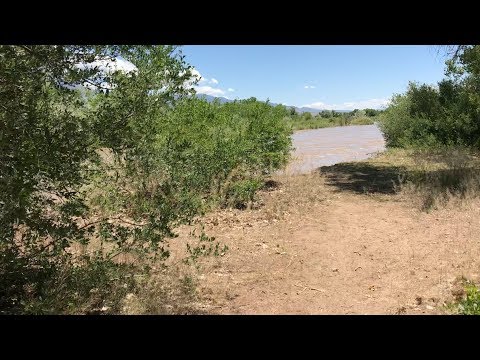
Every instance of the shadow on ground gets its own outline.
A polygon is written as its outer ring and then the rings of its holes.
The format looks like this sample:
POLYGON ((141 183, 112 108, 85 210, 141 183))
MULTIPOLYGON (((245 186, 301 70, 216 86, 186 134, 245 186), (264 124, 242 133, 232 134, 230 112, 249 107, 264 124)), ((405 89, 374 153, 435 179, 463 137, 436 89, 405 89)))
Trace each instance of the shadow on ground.
POLYGON ((394 194, 396 186, 400 183, 406 174, 406 170, 404 167, 388 166, 383 166, 359 162, 357 163, 343 163, 330 166, 325 166, 321 167, 317 170, 326 178, 326 184, 337 188, 337 191, 349 191, 362 194, 370 193, 387 194, 394 194))

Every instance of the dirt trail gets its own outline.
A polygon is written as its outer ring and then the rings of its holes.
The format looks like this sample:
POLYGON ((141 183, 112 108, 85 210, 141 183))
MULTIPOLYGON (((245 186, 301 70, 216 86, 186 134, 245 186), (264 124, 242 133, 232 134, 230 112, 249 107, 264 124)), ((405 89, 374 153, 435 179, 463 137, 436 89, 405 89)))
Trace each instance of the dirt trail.
MULTIPOLYGON (((206 233, 228 245, 230 249, 225 256, 209 260, 202 265, 199 283, 201 298, 209 304, 210 312, 224 314, 398 314, 442 313, 442 303, 451 300, 456 277, 463 276, 477 281, 480 268, 480 202, 471 202, 467 208, 440 210, 429 213, 423 212, 398 195, 381 193, 368 194, 342 189, 325 182, 325 178, 318 175, 299 175, 277 179, 281 185, 275 190, 262 192, 259 209, 240 211, 221 211, 207 216, 206 233)), ((188 228, 183 228, 178 244, 188 240, 188 228)))

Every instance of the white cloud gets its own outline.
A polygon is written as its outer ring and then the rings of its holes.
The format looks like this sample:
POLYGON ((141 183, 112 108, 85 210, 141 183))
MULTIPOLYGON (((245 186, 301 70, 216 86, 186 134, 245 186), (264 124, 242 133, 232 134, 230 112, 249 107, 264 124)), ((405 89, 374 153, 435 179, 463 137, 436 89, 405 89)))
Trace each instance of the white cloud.
POLYGON ((200 81, 201 82, 206 80, 200 73, 199 71, 194 68, 192 69, 191 70, 192 77, 200 81))
POLYGON ((191 70, 192 75, 194 79, 197 79, 199 84, 218 84, 219 82, 217 79, 213 78, 209 79, 204 77, 197 69, 193 68, 191 70))
POLYGON ((313 89, 316 87, 312 85, 305 85, 304 88, 307 89, 313 89))
POLYGON ((136 66, 130 62, 120 57, 113 59, 98 59, 92 62, 88 63, 79 63, 75 65, 77 68, 84 69, 92 69, 96 68, 100 71, 104 72, 108 74, 114 71, 122 71, 126 73, 133 72, 138 70, 136 66))
MULTIPOLYGON (((218 79, 212 78, 209 80, 201 75, 199 71, 193 68, 191 70, 192 74, 195 78, 199 80, 197 85, 195 87, 191 82, 189 87, 193 87, 196 91, 196 92, 200 94, 204 94, 214 96, 222 96, 227 98, 225 95, 226 91, 219 88, 213 87, 219 83, 218 79), (207 85, 208 84, 213 84, 213 86, 207 85)), ((230 88, 227 91, 229 92, 236 91, 234 89, 230 88)))
POLYGON ((390 101, 389 99, 371 99, 355 102, 345 102, 341 104, 328 104, 321 102, 317 102, 305 105, 302 107, 308 107, 321 110, 345 110, 364 109, 368 108, 377 109, 384 107, 388 105, 390 101))
POLYGON ((204 86, 197 86, 195 89, 197 93, 210 95, 213 96, 221 96, 225 94, 225 91, 221 89, 210 87, 212 86, 208 86, 202 85, 204 86))
POLYGON ((126 72, 126 73, 134 71, 132 72, 134 72, 138 70, 138 69, 135 65, 128 61, 120 57, 119 56, 116 60, 116 70, 122 70, 126 72))
MULTIPOLYGON (((94 61, 86 63, 82 62, 73 65, 77 68, 82 70, 91 69, 96 69, 97 73, 100 77, 105 76, 112 73, 116 71, 120 71, 126 74, 132 73, 136 73, 138 69, 135 65, 121 57, 111 58, 101 58, 99 57, 94 61)), ((83 87, 92 90, 103 89, 101 90, 113 89, 115 85, 105 81, 99 82, 98 78, 94 79, 92 78, 80 85, 70 86, 72 88, 79 88, 83 87)))
MULTIPOLYGON (((192 75, 192 77, 191 79, 186 81, 184 85, 185 87, 189 87, 188 88, 193 86, 195 81, 198 80, 198 83, 204 83, 208 80, 201 75, 199 71, 194 68, 193 67, 190 71, 192 75)), ((185 72, 181 71, 180 76, 184 75, 185 72)))

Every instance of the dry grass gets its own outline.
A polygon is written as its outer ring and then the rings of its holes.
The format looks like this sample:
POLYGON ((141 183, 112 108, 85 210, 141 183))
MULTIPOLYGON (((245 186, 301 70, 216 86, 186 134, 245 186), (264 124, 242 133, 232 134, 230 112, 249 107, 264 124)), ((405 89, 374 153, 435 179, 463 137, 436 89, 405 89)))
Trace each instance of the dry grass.
MULTIPOLYGON (((310 241, 329 238, 322 226, 332 227, 331 236, 340 236, 345 230, 340 230, 346 221, 354 228, 353 219, 347 220, 356 210, 352 202, 352 210, 332 214, 330 205, 352 200, 348 194, 360 195, 359 200, 382 199, 387 202, 398 201, 407 201, 424 210, 442 209, 447 212, 449 207, 474 207, 480 188, 480 160, 476 154, 459 149, 452 151, 433 151, 391 150, 365 161, 335 165, 304 175, 275 174, 257 194, 254 203, 247 210, 229 209, 215 210, 196 220, 193 226, 183 226, 177 229, 181 238, 169 240, 171 255, 165 264, 150 262, 150 273, 139 271, 134 277, 135 286, 126 292, 119 289, 120 314, 195 314, 214 313, 239 297, 237 287, 228 280, 235 277, 236 281, 243 281, 251 287, 273 283, 271 291, 279 291, 288 274, 302 269, 301 254, 305 257, 302 261, 310 261, 303 249, 310 241), (223 257, 208 256, 197 259, 193 266, 182 262, 187 255, 185 244, 198 245, 198 236, 191 236, 192 227, 201 230, 204 225, 207 235, 218 235, 218 242, 227 244, 232 249, 223 257), (298 240, 297 247, 291 247, 292 236, 313 238, 305 242, 298 240), (338 232, 333 230, 334 226, 339 228, 338 232), (254 271, 259 272, 254 279, 254 271)), ((102 243, 96 238, 87 246, 76 245, 74 252, 78 254, 92 254, 99 250, 112 251, 112 245, 102 243)), ((142 260, 130 254, 119 254, 114 261, 125 264, 147 265, 148 260, 142 260)), ((316 289, 313 277, 303 284, 301 294, 307 293, 306 289, 316 289)), ((99 301, 89 307, 99 308, 99 313, 110 313, 102 310, 103 304, 99 301)), ((367 221, 370 214, 365 214, 362 221, 367 221)), ((398 205, 378 204, 386 207, 398 205)), ((298 288, 296 281, 292 286, 298 288)))
POLYGON ((402 199, 412 202, 416 207, 426 211, 443 208, 469 206, 471 200, 477 198, 480 191, 480 159, 477 153, 465 149, 457 148, 455 149, 427 150, 414 150, 392 149, 373 158, 364 161, 338 164, 320 169, 327 179, 327 184, 336 187, 338 192, 346 191, 378 196, 388 200, 394 200, 389 195, 396 195, 396 199, 402 199))
POLYGON ((392 150, 362 162, 335 165, 304 175, 275 174, 257 195, 252 207, 245 210, 225 209, 213 211, 195 221, 193 226, 183 226, 177 229, 181 238, 171 240, 172 255, 167 262, 167 266, 153 271, 149 277, 137 278, 139 291, 127 295, 123 302, 122 314, 200 314, 222 312, 229 303, 236 302, 240 292, 230 281, 237 282, 240 275, 251 286, 276 279, 276 275, 296 271, 302 266, 297 260, 300 249, 292 252, 288 238, 281 240, 284 233, 301 230, 301 221, 308 223, 318 217, 325 219, 330 227, 336 224, 327 221, 329 204, 343 201, 343 196, 350 192, 372 199, 383 199, 388 202, 393 201, 409 202, 424 210, 440 209, 444 212, 450 207, 476 205, 475 199, 480 189, 480 162, 475 154, 459 149, 450 152, 440 151, 432 152, 404 150, 392 150), (225 257, 209 257, 198 259, 194 266, 183 264, 182 260, 187 256, 185 243, 194 244, 199 240, 191 235, 192 228, 201 229, 204 224, 207 235, 216 234, 220 243, 226 242, 231 249, 225 257), (269 251, 273 254, 262 260, 257 280, 252 281, 252 272, 258 261, 245 258, 246 254, 252 258, 269 251), (239 273, 233 272, 237 265, 239 273))
MULTIPOLYGON (((259 192, 253 207, 245 210, 225 209, 212 212, 201 219, 209 236, 216 236, 218 241, 227 244, 230 249, 224 257, 203 259, 196 275, 198 295, 196 302, 211 305, 200 307, 207 312, 225 314, 394 313, 400 308, 405 313, 440 313, 451 287, 450 281, 458 274, 474 279, 478 274, 478 242, 476 238, 479 199, 472 200, 470 211, 443 208, 430 214, 412 205, 413 200, 419 202, 424 189, 418 188, 415 192, 407 193, 407 183, 424 184, 417 175, 440 169, 449 169, 463 163, 457 159, 444 159, 438 154, 422 160, 409 151, 391 151, 370 160, 327 167, 307 175, 274 175, 267 188, 259 192), (417 298, 425 299, 419 306, 417 298)), ((189 228, 179 229, 180 235, 171 259, 179 261, 184 254, 185 243, 193 239, 188 237, 189 228)))
MULTIPOLYGON (((480 193, 480 159, 476 153, 463 149, 456 149, 429 151, 415 151, 405 152, 400 161, 405 168, 402 179, 398 184, 396 191, 414 201, 422 210, 429 211, 442 208, 468 207, 473 199, 477 198, 480 193)), ((399 164, 398 152, 386 156, 398 156, 391 162, 399 164)))
POLYGON ((196 272, 191 267, 185 266, 174 266, 163 268, 136 279, 138 284, 136 293, 128 293, 124 299, 121 314, 128 315, 155 314, 159 315, 182 314, 204 314, 208 310, 208 306, 200 302, 197 286, 198 282, 196 272))

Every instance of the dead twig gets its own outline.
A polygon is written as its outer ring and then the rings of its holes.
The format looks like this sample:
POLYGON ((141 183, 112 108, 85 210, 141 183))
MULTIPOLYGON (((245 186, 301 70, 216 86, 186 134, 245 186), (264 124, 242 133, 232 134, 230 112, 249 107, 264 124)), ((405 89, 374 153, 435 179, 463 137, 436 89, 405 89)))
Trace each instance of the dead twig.
POLYGON ((298 284, 295 284, 293 285, 304 289, 303 290, 302 292, 306 290, 312 290, 324 293, 326 292, 326 290, 313 287, 309 286, 302 285, 298 284))

